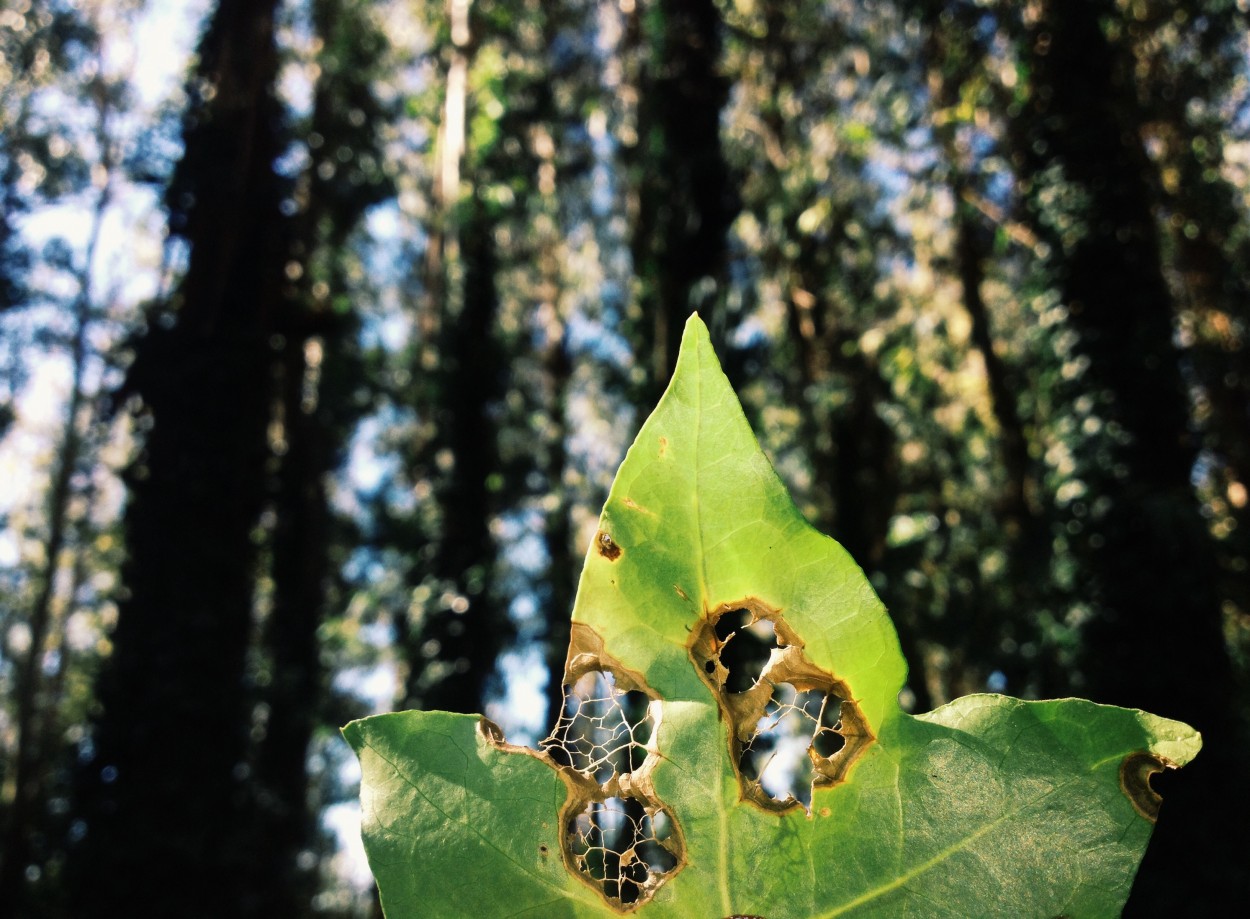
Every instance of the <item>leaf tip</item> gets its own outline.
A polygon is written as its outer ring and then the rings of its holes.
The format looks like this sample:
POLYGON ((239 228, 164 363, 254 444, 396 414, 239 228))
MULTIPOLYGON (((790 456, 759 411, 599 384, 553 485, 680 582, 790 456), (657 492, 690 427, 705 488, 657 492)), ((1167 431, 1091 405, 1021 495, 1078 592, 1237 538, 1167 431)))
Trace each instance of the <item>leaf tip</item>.
POLYGON ((701 318, 697 310, 691 312, 686 321, 683 333, 683 343, 688 336, 699 336, 705 339, 710 339, 710 334, 706 325, 701 318))

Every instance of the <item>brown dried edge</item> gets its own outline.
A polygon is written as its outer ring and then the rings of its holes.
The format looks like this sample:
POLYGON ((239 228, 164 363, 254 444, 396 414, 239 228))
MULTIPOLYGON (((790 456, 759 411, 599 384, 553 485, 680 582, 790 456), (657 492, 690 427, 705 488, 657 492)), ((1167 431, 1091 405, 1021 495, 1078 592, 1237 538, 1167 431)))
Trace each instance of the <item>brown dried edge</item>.
POLYGON ((1162 796, 1152 788, 1149 781, 1152 776, 1177 767, 1175 763, 1162 756, 1145 751, 1136 751, 1125 756, 1121 763, 1119 774, 1120 787, 1138 814, 1153 823, 1157 821, 1162 802, 1162 796))
POLYGON ((841 699, 840 722, 844 746, 829 757, 820 756, 813 745, 807 750, 816 775, 812 788, 829 788, 845 781, 853 764, 876 739, 848 684, 815 665, 803 652, 804 642, 778 610, 756 597, 747 597, 742 600, 723 604, 707 612, 691 634, 688 651, 699 675, 712 691, 729 726, 728 737, 730 755, 742 798, 770 812, 784 813, 802 805, 792 797, 779 802, 767 794, 756 780, 747 779, 741 772, 740 763, 744 747, 749 741, 772 696, 775 684, 790 683, 798 691, 819 690, 841 699), (723 689, 729 674, 718 658, 723 643, 716 637, 715 626, 721 615, 745 609, 750 615, 750 624, 766 619, 773 624, 778 644, 756 683, 743 693, 730 693, 723 689), (713 665, 711 674, 706 669, 708 662, 713 665))

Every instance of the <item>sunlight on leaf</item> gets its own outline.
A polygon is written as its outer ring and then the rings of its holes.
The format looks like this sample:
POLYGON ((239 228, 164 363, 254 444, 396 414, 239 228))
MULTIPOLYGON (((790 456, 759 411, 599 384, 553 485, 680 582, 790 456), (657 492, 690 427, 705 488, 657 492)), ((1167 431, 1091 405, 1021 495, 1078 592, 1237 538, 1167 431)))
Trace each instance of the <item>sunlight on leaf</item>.
POLYGON ((966 916, 984 914, 986 902, 1000 915, 1096 917, 1120 913, 1160 806, 1149 777, 1192 760, 1202 743, 1190 727, 1144 713, 1077 700, 1026 702, 994 695, 972 695, 915 718, 897 706, 906 671, 893 625, 861 571, 840 546, 805 523, 757 444, 698 317, 690 318, 673 382, 639 434, 618 473, 585 564, 573 613, 564 714, 539 752, 510 745, 484 717, 411 711, 352 722, 343 731, 362 760, 364 837, 387 917, 608 916, 629 912, 658 917, 966 916))

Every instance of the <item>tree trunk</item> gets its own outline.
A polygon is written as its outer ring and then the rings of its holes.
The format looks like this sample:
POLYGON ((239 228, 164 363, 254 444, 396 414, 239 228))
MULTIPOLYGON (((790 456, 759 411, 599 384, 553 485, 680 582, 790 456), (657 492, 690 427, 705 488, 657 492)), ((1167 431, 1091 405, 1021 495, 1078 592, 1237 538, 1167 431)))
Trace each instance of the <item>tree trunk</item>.
POLYGON ((52 766, 54 726, 61 724, 60 676, 66 667, 62 649, 56 680, 44 682, 44 657, 52 647, 61 645, 58 632, 63 625, 54 614, 57 576, 63 551, 70 546, 79 554, 73 565, 75 576, 67 605, 72 605, 81 571, 81 548, 75 544, 69 506, 75 495, 73 479, 86 449, 85 435, 96 423, 98 400, 85 391, 85 374, 89 353, 88 336, 94 303, 91 279, 102 228, 111 198, 113 177, 112 145, 108 132, 109 108, 100 106, 96 131, 106 183, 100 190, 93 212, 73 306, 74 324, 70 343, 71 387, 62 434, 46 505, 47 535, 44 544, 44 566, 29 614, 30 646, 16 667, 15 698, 13 800, 6 813, 0 856, 0 903, 22 904, 33 834, 37 832, 46 800, 46 780, 52 766))
POLYGON ((1088 567, 1095 618, 1083 631, 1083 677, 1090 697, 1186 720, 1205 733, 1206 747, 1196 762, 1166 790, 1168 801, 1125 915, 1169 915, 1216 912, 1247 897, 1245 874, 1235 862, 1244 810, 1230 704, 1234 684, 1222 634, 1214 549, 1196 507, 1190 480, 1196 457, 1173 337, 1173 306, 1163 276, 1130 59, 1107 41, 1102 19, 1116 15, 1112 3, 1048 3, 1041 6, 1039 19, 1025 37, 1033 77, 1032 108, 1019 126, 1020 154, 1040 190, 1043 168, 1059 166, 1061 178, 1051 187, 1068 210, 1060 232, 1053 222, 1038 227, 1056 254, 1057 283, 1088 367, 1079 388, 1094 397, 1096 415, 1113 436, 1093 443, 1104 455, 1083 456, 1090 495, 1106 497, 1106 508, 1074 523, 1078 553, 1088 567))
POLYGON ((726 235, 737 209, 720 143, 720 116, 728 95, 728 82, 719 74, 722 21, 714 0, 659 0, 643 14, 637 7, 630 15, 631 55, 635 55, 638 104, 637 145, 623 155, 633 194, 631 241, 637 292, 628 324, 642 376, 633 401, 648 408, 658 400, 674 370, 685 319, 696 310, 724 342, 729 337, 715 314, 723 299, 726 280, 726 235))
POLYGON ((99 714, 81 772, 80 799, 87 834, 70 853, 75 916, 247 916, 252 906, 241 893, 250 849, 244 818, 250 709, 248 653, 252 632, 258 519, 265 497, 273 360, 271 341, 274 309, 281 299, 287 255, 279 181, 272 167, 282 147, 278 131, 280 113, 272 92, 278 66, 273 36, 276 0, 221 0, 204 38, 184 131, 185 153, 170 191, 171 229, 190 243, 189 269, 172 302, 152 316, 149 331, 139 344, 122 396, 137 397, 151 426, 142 454, 126 475, 131 494, 124 521, 128 551, 112 655, 98 683, 99 714))
POLYGON ((491 530, 496 501, 489 485, 498 468, 495 425, 489 411, 497 398, 504 367, 492 344, 498 296, 495 286, 496 259, 494 227, 476 197, 461 231, 464 279, 462 311, 444 325, 438 447, 452 462, 437 495, 444 515, 431 570, 444 595, 431 602, 416 645, 410 649, 411 673, 407 693, 426 710, 474 712, 483 710, 499 653, 506 646, 512 630, 506 610, 494 592, 495 545, 491 530), (444 670, 433 682, 429 668, 421 666, 423 648, 431 641, 444 670))

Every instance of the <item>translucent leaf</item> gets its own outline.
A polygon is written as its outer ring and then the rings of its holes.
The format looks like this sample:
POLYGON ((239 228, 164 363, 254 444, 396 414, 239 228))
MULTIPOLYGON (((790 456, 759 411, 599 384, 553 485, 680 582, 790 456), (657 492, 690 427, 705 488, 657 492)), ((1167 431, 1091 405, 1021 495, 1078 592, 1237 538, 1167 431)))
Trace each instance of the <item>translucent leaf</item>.
POLYGON ((896 702, 906 671, 893 626, 863 574, 841 547, 805 523, 757 444, 697 317, 687 325, 676 375, 619 469, 583 570, 573 615, 566 711, 538 752, 509 745, 486 718, 412 711, 363 719, 343 729, 363 764, 364 839, 387 917, 608 916, 628 912, 657 917, 794 919, 875 916, 1106 917, 1120 912, 1160 807, 1149 776, 1188 763, 1202 743, 1191 727, 1144 713, 1077 700, 1026 702, 994 695, 969 696, 922 716, 907 715, 896 702))

